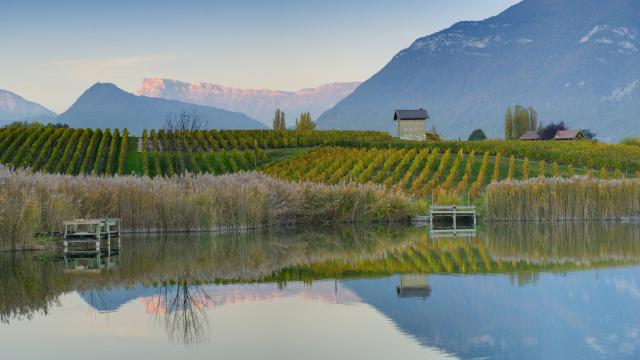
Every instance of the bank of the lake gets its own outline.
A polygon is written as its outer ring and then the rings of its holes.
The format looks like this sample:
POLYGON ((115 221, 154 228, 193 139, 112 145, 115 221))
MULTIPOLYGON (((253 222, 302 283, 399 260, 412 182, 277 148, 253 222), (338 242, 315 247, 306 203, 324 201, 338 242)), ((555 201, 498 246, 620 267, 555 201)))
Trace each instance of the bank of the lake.
POLYGON ((79 218, 99 218, 112 217, 122 219, 123 231, 142 232, 188 232, 227 229, 231 230, 320 223, 406 222, 419 211, 415 201, 398 191, 393 191, 377 185, 344 184, 328 185, 306 182, 292 182, 274 178, 260 173, 248 172, 217 176, 209 175, 188 175, 163 178, 154 178, 130 176, 110 177, 35 174, 3 168, 0 172, 0 242, 0 248, 18 249, 31 242, 35 233, 59 232, 64 220, 79 218))

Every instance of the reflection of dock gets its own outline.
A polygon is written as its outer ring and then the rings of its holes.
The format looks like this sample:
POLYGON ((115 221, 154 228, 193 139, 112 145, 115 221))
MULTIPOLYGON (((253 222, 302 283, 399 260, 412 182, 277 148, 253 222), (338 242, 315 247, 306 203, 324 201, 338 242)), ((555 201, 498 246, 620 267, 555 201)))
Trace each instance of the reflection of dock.
POLYGON ((116 256, 120 254, 121 246, 121 241, 119 237, 118 238, 102 240, 98 239, 93 239, 89 241, 83 240, 65 241, 64 250, 64 256, 65 272, 99 273, 103 269, 111 269, 118 266, 117 262, 113 261, 112 256, 116 256))
POLYGON ((467 238, 471 238, 476 236, 476 228, 464 229, 433 229, 433 227, 430 231, 430 238, 434 239, 435 238, 451 238, 458 237, 467 238))
POLYGON ((428 282, 428 275, 424 274, 405 274, 400 276, 400 284, 396 288, 397 293, 398 297, 403 298, 420 298, 425 299, 430 296, 432 290, 428 282))

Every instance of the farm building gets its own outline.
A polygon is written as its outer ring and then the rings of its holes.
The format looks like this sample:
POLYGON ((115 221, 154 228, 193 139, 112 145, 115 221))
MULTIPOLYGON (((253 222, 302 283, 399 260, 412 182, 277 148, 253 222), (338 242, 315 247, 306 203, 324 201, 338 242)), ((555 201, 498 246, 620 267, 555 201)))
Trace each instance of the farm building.
POLYGON ((581 130, 577 130, 573 129, 571 130, 561 130, 557 131, 556 136, 555 134, 554 140, 577 140, 584 139, 584 135, 581 130))
POLYGON ((427 127, 427 119, 429 119, 429 115, 425 109, 421 108, 417 110, 396 110, 394 114, 394 119, 397 123, 397 130, 398 138, 408 140, 424 140, 427 127))
POLYGON ((541 138, 537 131, 528 131, 519 138, 519 140, 525 140, 530 141, 541 140, 541 138))

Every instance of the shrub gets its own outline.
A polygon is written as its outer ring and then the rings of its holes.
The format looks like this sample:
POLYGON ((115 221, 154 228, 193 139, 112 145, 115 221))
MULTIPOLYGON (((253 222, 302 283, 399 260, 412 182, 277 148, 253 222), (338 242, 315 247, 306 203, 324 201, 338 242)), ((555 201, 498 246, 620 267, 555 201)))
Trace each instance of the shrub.
POLYGON ((473 131, 468 138, 468 141, 480 141, 485 140, 488 138, 482 129, 477 129, 473 131))
POLYGON ((640 137, 636 136, 628 136, 630 137, 626 137, 619 143, 625 145, 640 146, 640 137))

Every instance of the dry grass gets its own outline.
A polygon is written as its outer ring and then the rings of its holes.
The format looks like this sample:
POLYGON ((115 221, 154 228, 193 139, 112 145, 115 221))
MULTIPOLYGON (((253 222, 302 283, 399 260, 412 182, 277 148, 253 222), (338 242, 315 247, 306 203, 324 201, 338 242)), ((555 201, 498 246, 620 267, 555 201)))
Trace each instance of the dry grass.
POLYGON ((612 180, 596 179, 588 177, 574 177, 569 179, 557 178, 539 178, 521 181, 505 181, 491 184, 486 190, 485 219, 491 221, 542 221, 565 220, 611 220, 634 219, 640 218, 640 179, 616 179, 612 180))
POLYGON ((122 219, 125 231, 204 231, 221 228, 238 228, 271 226, 288 224, 336 222, 342 223, 361 222, 389 222, 405 220, 417 212, 415 203, 400 192, 388 190, 382 186, 351 184, 328 185, 306 182, 292 182, 273 178, 264 174, 249 172, 221 176, 203 175, 191 175, 170 178, 73 176, 37 174, 0 168, 0 243, 0 247, 20 248, 34 233, 60 231, 63 220, 79 218, 117 217, 122 219))

